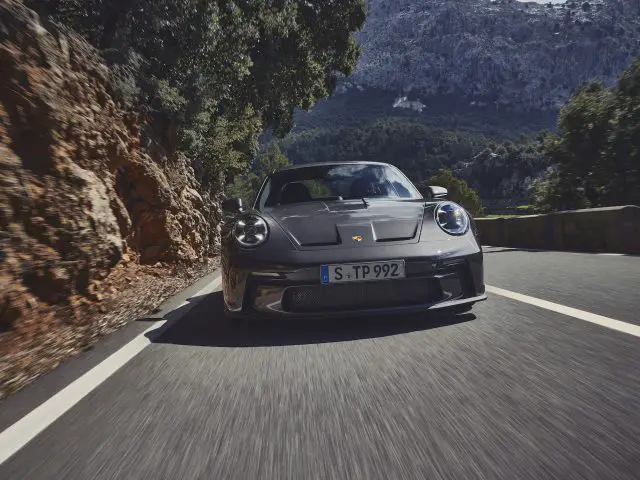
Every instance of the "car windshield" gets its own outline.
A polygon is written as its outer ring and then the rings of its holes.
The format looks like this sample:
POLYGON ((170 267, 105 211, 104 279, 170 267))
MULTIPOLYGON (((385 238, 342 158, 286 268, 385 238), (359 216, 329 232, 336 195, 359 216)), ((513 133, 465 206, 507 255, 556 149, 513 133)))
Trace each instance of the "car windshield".
POLYGON ((423 199, 421 195, 410 181, 394 167, 380 164, 349 164, 333 165, 329 164, 297 168, 273 173, 266 181, 260 193, 256 203, 258 209, 280 205, 313 201, 328 200, 370 199, 415 200, 423 199))

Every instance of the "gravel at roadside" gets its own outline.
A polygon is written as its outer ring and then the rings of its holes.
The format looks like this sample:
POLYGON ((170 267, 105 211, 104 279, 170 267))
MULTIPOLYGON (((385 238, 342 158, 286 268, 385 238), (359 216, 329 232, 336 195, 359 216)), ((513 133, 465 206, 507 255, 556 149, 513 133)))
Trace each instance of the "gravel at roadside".
POLYGON ((71 299, 70 305, 59 306, 39 305, 31 298, 25 298, 31 312, 24 328, 19 331, 11 331, 0 334, 0 400, 26 386, 41 375, 50 371, 65 360, 89 348, 102 337, 116 330, 129 322, 147 315, 165 300, 216 269, 219 264, 219 258, 209 258, 205 262, 189 267, 157 263, 152 266, 140 265, 134 262, 119 265, 105 280, 96 285, 90 298, 80 297, 71 299))

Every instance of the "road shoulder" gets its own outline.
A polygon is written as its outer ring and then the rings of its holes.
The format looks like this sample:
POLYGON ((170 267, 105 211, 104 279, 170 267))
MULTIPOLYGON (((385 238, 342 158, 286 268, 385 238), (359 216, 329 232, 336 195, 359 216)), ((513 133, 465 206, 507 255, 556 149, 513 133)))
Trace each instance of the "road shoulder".
MULTIPOLYGON (((202 298, 190 298, 218 277, 221 273, 217 270, 202 278, 187 288, 166 300, 156 309, 148 315, 133 321, 100 340, 88 350, 74 357, 70 358, 51 371, 19 391, 0 402, 0 431, 3 431, 24 416, 42 404, 103 361, 146 330, 164 319, 177 309, 185 302, 190 300, 195 306, 202 298)), ((186 314, 188 310, 184 310, 181 315, 186 314)))

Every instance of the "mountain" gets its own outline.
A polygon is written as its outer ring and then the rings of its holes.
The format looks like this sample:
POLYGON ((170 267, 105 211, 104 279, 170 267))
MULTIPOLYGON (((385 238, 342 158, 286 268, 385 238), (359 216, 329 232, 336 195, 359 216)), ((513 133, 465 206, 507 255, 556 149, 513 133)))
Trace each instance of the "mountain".
POLYGON ((340 109, 355 103, 362 114, 395 115, 403 109, 409 116, 417 118, 458 113, 502 118, 515 117, 514 127, 532 122, 535 128, 553 126, 557 112, 580 84, 595 78, 612 85, 618 76, 640 52, 640 3, 636 0, 600 0, 538 3, 509 0, 368 0, 368 15, 364 29, 357 34, 363 52, 356 70, 350 77, 342 79, 333 98, 319 103, 310 113, 300 113, 296 120, 299 130, 325 123, 340 109))
POLYGON ((294 134, 280 143, 284 153, 295 163, 324 159, 341 160, 384 160, 398 165, 414 180, 426 179, 439 168, 449 168, 478 192, 490 212, 527 204, 527 186, 535 179, 543 176, 550 164, 538 139, 543 130, 557 131, 558 112, 585 82, 598 79, 608 86, 615 84, 619 76, 640 54, 640 0, 607 0, 532 2, 509 0, 367 0, 368 14, 363 30, 356 34, 362 48, 362 54, 353 75, 340 79, 334 95, 317 103, 311 110, 296 113, 294 134))

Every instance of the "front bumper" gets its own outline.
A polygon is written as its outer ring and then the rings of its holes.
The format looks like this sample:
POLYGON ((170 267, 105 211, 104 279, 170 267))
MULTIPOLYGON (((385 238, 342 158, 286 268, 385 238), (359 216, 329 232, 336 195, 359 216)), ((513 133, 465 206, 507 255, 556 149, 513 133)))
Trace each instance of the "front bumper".
POLYGON ((402 280, 388 280, 323 286, 320 282, 320 265, 289 265, 279 264, 255 266, 251 268, 245 265, 228 265, 223 276, 223 286, 226 313, 232 317, 340 317, 363 315, 406 313, 435 310, 475 303, 486 299, 483 275, 483 264, 482 251, 465 255, 436 258, 413 257, 405 259, 406 278, 402 280))

